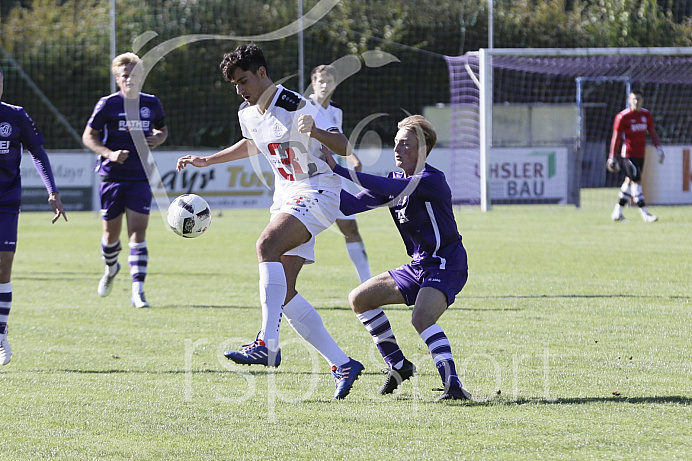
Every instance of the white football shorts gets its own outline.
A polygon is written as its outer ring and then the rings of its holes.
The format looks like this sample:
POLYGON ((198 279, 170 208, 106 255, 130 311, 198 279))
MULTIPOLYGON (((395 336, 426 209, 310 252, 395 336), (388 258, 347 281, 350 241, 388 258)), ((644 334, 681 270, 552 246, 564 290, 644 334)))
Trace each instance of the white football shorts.
POLYGON ((316 235, 328 228, 335 222, 339 213, 340 198, 337 190, 328 189, 320 190, 291 188, 290 190, 275 199, 270 210, 271 214, 270 222, 282 212, 296 217, 305 225, 311 236, 309 241, 285 253, 285 255, 304 257, 306 264, 314 263, 315 259, 314 245, 316 235))

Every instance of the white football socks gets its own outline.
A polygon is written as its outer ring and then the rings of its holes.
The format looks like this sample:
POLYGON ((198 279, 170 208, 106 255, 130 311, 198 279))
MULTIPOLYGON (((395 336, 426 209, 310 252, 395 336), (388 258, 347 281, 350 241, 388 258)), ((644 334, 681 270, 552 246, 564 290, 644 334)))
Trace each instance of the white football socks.
POLYGON ((369 279, 371 276, 367 254, 365 248, 364 244, 361 240, 360 242, 346 242, 346 248, 350 258, 354 265, 361 283, 362 283, 369 279))
POLYGON ((262 325, 263 339, 269 350, 275 351, 279 349, 279 336, 282 308, 287 292, 287 286, 284 268, 280 262, 261 262, 259 265, 259 290, 262 313, 262 325))
POLYGON ((309 343, 328 361, 331 366, 340 366, 346 363, 351 359, 343 352, 325 328, 321 317, 312 305, 299 294, 296 294, 284 307, 283 312, 292 328, 304 339, 309 343))
POLYGON ((11 282, 10 282, 0 284, 0 294, 3 294, 0 297, 0 315, 0 324, 7 324, 11 308, 12 300, 12 286, 11 282))

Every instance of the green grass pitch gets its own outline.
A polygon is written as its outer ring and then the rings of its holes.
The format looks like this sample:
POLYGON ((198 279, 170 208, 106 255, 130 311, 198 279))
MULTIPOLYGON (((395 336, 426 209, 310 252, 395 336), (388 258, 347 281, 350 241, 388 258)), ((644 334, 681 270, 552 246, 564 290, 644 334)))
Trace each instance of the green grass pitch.
MULTIPOLYGON (((254 243, 269 216, 267 210, 224 210, 202 237, 188 241, 167 230, 159 214, 153 213, 148 235, 150 258, 145 294, 153 307, 139 310, 129 306, 130 276, 122 270, 109 297, 100 299, 95 290, 103 269, 99 254, 100 220, 94 212, 68 213, 69 221, 50 225, 50 213, 22 213, 13 276, 14 293, 9 337, 14 353, 12 363, 0 369, 0 459, 205 459, 289 459, 293 460, 340 459, 689 459, 692 455, 691 421, 692 327, 690 322, 692 277, 692 213, 690 207, 651 207, 661 220, 645 225, 633 209, 625 210, 631 222, 612 223, 609 205, 579 209, 569 206, 502 206, 489 213, 465 206, 456 210, 459 227, 469 254, 470 281, 440 322, 449 337, 463 381, 476 401, 433 403, 440 380, 425 346, 410 324, 411 309, 399 305, 386 309, 401 347, 420 372, 392 396, 377 396, 385 368, 369 335, 348 308, 347 294, 358 282, 340 235, 330 230, 318 236, 317 263, 304 268, 297 288, 319 310, 329 331, 347 353, 363 362, 367 368, 345 401, 332 401, 333 383, 326 362, 283 322, 283 363, 275 370, 234 365, 221 356, 224 350, 252 340, 260 325, 254 243)), ((358 217, 374 274, 409 261, 387 210, 375 210, 358 217)), ((125 251, 119 261, 126 267, 125 251)))

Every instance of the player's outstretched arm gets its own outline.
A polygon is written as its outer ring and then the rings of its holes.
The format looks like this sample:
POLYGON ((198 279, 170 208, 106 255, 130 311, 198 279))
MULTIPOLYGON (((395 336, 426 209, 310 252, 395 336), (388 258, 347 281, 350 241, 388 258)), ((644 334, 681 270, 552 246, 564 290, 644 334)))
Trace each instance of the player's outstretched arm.
POLYGON ((259 150, 255 146, 254 142, 248 139, 242 139, 235 144, 223 150, 207 156, 186 155, 178 159, 176 167, 177 172, 183 170, 188 164, 196 167, 204 167, 249 157, 258 154, 259 150))

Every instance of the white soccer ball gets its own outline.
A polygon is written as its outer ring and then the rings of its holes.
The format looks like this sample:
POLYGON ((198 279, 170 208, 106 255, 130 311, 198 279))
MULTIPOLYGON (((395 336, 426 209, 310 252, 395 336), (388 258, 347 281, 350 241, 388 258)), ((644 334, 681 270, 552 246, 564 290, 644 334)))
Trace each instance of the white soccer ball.
POLYGON ((167 219, 169 225, 174 232, 179 235, 186 238, 194 238, 203 234, 208 228, 211 222, 212 217, 210 208, 207 202, 200 196, 193 194, 183 194, 175 199, 168 208, 167 219))

